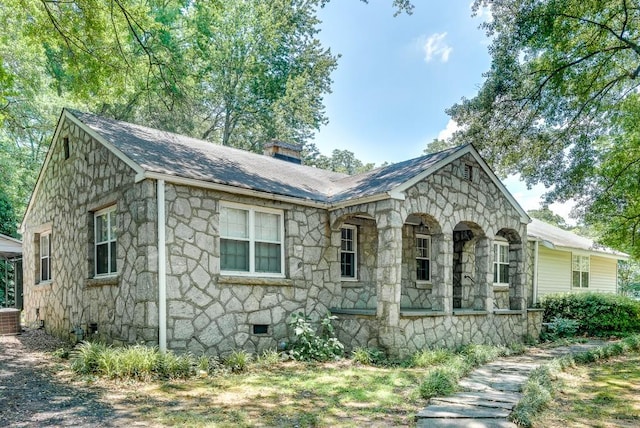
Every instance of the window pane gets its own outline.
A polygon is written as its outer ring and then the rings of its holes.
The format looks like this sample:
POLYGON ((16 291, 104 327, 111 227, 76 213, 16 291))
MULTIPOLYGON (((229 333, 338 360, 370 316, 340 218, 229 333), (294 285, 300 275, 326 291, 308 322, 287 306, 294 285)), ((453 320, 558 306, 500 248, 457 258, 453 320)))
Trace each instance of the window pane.
POLYGON ((507 264, 501 264, 500 267, 500 283, 509 283, 509 265, 507 264))
POLYGON ((498 274, 499 264, 495 263, 493 265, 493 281, 494 283, 498 283, 499 281, 498 274))
POLYGON ((100 243, 108 241, 109 236, 108 221, 108 213, 103 213, 105 214, 100 215, 95 218, 96 242, 96 243, 100 243))
POLYGON ((255 250, 255 268, 256 272, 280 273, 281 269, 281 257, 280 244, 264 243, 256 243, 255 250))
POLYGON ((244 210, 229 208, 222 208, 221 213, 221 236, 232 238, 249 238, 248 227, 248 211, 244 210))
POLYGON ((428 258, 430 257, 429 239, 427 238, 416 238, 416 243, 417 257, 428 258))
POLYGON ((430 280, 430 264, 429 260, 425 259, 418 259, 417 262, 417 280, 422 281, 426 281, 430 280))
POLYGON ((580 270, 580 266, 579 257, 577 256, 573 256, 572 261, 572 270, 574 271, 578 271, 580 270))
POLYGON ((44 258, 42 259, 41 260, 41 280, 44 281, 48 281, 50 278, 49 264, 49 260, 48 258, 44 258))
POLYGON ((341 277, 348 277, 355 278, 355 253, 341 253, 341 277))
POLYGON ((580 266, 581 264, 581 269, 579 269, 583 272, 588 272, 589 270, 589 257, 585 256, 582 256, 580 266))
POLYGON ((588 288, 589 284, 589 273, 587 272, 582 272, 582 287, 584 288, 588 288))
POLYGON ((116 253, 116 241, 114 240, 115 241, 111 241, 110 246, 111 246, 110 261, 110 273, 114 273, 117 272, 116 263, 116 258, 117 260, 116 253))
POLYGON ((280 216, 275 214, 256 212, 255 215, 255 238, 258 240, 263 240, 279 242, 280 240, 280 216))
POLYGON ((48 257, 50 254, 49 235, 42 235, 40 239, 40 253, 41 257, 48 257))
POLYGON ((572 283, 573 287, 580 287, 580 272, 577 271, 573 271, 572 278, 572 283))
POLYGON ((353 251, 354 248, 353 243, 353 235, 354 229, 347 228, 343 228, 342 230, 341 228, 341 249, 344 251, 353 251))
POLYGON ((111 240, 115 240, 117 235, 116 230, 115 211, 112 211, 107 214, 109 214, 110 234, 109 239, 111 240))
POLYGON ((506 245, 500 245, 500 262, 503 263, 509 263, 508 256, 508 246, 506 245))
POLYGON ((245 241, 238 241, 226 239, 221 239, 221 269, 224 270, 249 272, 249 243, 245 241))
POLYGON ((96 275, 105 274, 109 273, 108 246, 110 244, 100 244, 96 246, 96 275))

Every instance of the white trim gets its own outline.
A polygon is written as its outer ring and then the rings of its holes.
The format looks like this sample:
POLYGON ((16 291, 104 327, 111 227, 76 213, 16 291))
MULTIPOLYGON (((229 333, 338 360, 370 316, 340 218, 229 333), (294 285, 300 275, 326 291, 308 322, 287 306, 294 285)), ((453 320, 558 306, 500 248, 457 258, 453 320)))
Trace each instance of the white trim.
MULTIPOLYGON (((509 244, 507 241, 499 240, 494 240, 492 244, 492 252, 494 255, 492 263, 494 276, 496 272, 496 268, 498 268, 497 272, 499 281, 504 278, 500 278, 500 271, 499 267, 502 265, 510 266, 510 262, 508 259, 506 263, 500 261, 500 254, 501 248, 506 248, 507 260, 509 257, 509 244), (497 251, 495 250, 497 245, 497 251)), ((511 284, 508 282, 493 282, 493 285, 497 287, 504 286, 508 286, 511 284)), ((509 273, 506 275, 509 276, 509 273)))
POLYGON ((93 230, 94 228, 94 240, 93 244, 94 250, 94 278, 100 278, 116 276, 118 274, 117 263, 115 271, 111 271, 111 264, 116 255, 111 253, 111 243, 115 242, 117 248, 117 237, 111 236, 112 226, 115 219, 115 214, 117 210, 117 205, 115 204, 99 210, 93 213, 94 217, 93 230), (107 252, 108 272, 98 274, 97 263, 98 263, 97 250, 98 244, 107 244, 107 252), (97 230, 97 218, 104 214, 108 214, 108 241, 98 241, 97 230))
POLYGON ((577 253, 572 253, 571 257, 570 272, 571 270, 570 283, 570 289, 591 289, 591 264, 590 255, 579 252, 577 253), (580 275, 580 286, 574 286, 573 281, 573 272, 580 272, 580 274, 586 272, 588 275, 588 282, 586 287, 582 285, 582 275, 580 275), (573 270, 574 261, 574 257, 582 258, 586 257, 588 261, 588 271, 581 270, 581 263, 580 259, 578 260, 579 270, 573 270))
POLYGON ((534 241, 534 260, 533 283, 533 304, 538 303, 538 281, 539 259, 539 241, 534 241))
POLYGON ((353 247, 353 251, 346 251, 346 253, 354 253, 353 269, 354 273, 353 276, 342 276, 342 266, 340 270, 340 275, 341 281, 358 281, 358 229, 356 225, 347 224, 343 224, 340 228, 340 237, 339 258, 340 264, 342 264, 341 255, 343 251, 342 248, 342 229, 348 229, 353 231, 352 239, 353 247))
MULTIPOLYGON (((424 280, 419 279, 418 280, 416 276, 416 284, 431 284, 432 278, 432 243, 431 236, 423 233, 415 233, 415 239, 426 239, 428 243, 428 257, 419 257, 416 250, 415 258, 416 262, 419 260, 427 260, 429 263, 428 279, 424 280)), ((417 244, 414 240, 415 248, 417 251, 417 244)))
POLYGON ((580 248, 562 246, 558 246, 549 241, 533 236, 528 236, 528 242, 539 242, 544 246, 551 249, 565 252, 578 253, 585 255, 594 256, 618 260, 628 260, 630 256, 626 254, 601 252, 596 250, 588 250, 580 248))
MULTIPOLYGON (((221 266, 221 275, 236 276, 267 277, 276 278, 285 278, 285 257, 284 210, 258 206, 254 205, 248 205, 231 202, 220 201, 220 213, 225 208, 247 211, 249 216, 248 234, 249 250, 249 271, 239 271, 223 270, 221 266), (255 246, 256 242, 269 242, 262 240, 256 240, 255 235, 255 212, 262 213, 273 214, 279 216, 279 242, 276 243, 280 246, 280 273, 270 272, 256 272, 255 267, 255 246)), ((224 238, 220 229, 219 236, 220 240, 225 239, 240 240, 235 238, 224 238)))
POLYGON ((165 226, 166 222, 165 201, 165 182, 162 180, 157 180, 157 192, 158 250, 157 252, 158 256, 158 314, 159 336, 159 349, 161 353, 165 353, 167 349, 167 315, 166 308, 167 296, 166 285, 167 281, 166 266, 167 261, 166 254, 166 243, 165 226))
POLYGON ((39 254, 40 274, 39 283, 46 283, 52 281, 51 251, 52 247, 51 242, 51 230, 47 230, 46 232, 40 233, 39 240, 39 254), (47 271, 48 277, 45 279, 43 276, 42 262, 45 257, 43 257, 43 238, 47 238, 47 257, 46 255, 47 263, 47 271))

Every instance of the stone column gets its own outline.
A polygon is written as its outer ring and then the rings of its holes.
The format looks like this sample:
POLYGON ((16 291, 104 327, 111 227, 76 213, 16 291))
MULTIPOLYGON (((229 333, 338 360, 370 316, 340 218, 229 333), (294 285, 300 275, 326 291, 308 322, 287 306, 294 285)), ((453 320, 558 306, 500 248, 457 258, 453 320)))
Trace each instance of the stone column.
POLYGON ((434 276, 434 280, 432 292, 433 300, 432 310, 437 311, 443 311, 448 313, 452 313, 453 295, 453 239, 451 233, 442 233, 433 239, 434 247, 432 252, 432 256, 434 260, 434 271, 437 272, 434 276))
POLYGON ((400 313, 401 289, 402 239, 402 226, 403 222, 400 216, 399 203, 393 200, 381 202, 386 207, 379 207, 376 217, 378 229, 378 249, 376 273, 377 301, 377 317, 379 325, 379 338, 380 344, 389 354, 396 355, 403 350, 405 340, 404 336, 399 327, 400 313))
POLYGON ((485 237, 480 237, 475 245, 475 266, 476 272, 474 280, 474 292, 475 296, 473 300, 473 310, 485 310, 489 312, 493 312, 493 269, 491 257, 491 240, 485 237))

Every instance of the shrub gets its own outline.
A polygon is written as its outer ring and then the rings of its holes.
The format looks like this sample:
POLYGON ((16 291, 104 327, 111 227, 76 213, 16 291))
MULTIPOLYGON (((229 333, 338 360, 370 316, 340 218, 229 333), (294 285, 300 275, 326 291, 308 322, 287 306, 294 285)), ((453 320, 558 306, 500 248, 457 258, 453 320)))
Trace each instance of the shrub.
POLYGON ((547 325, 547 330, 544 334, 543 337, 548 340, 556 340, 562 338, 568 338, 573 337, 576 335, 579 328, 579 322, 575 320, 571 319, 563 318, 556 316, 547 325))
POLYGON ((593 336, 604 336, 622 334, 624 335, 640 331, 640 303, 624 296, 601 293, 564 293, 545 296, 541 303, 544 310, 543 321, 550 323, 555 317, 576 320, 579 324, 577 333, 593 336))
POLYGON ((318 335, 313 327, 309 318, 301 312, 292 314, 289 323, 293 328, 296 340, 291 346, 290 355, 294 360, 311 361, 327 361, 339 358, 343 355, 344 350, 344 346, 335 336, 335 332, 331 322, 337 318, 328 314, 321 320, 320 332, 318 335))
POLYGON ((241 372, 245 371, 248 367, 252 359, 251 354, 243 350, 234 350, 229 356, 224 359, 224 365, 229 368, 233 372, 241 372))
POLYGON ((275 365, 281 362, 281 358, 280 353, 274 349, 269 349, 271 350, 266 350, 260 355, 256 358, 256 365, 263 367, 267 367, 275 365))
POLYGON ((431 350, 424 350, 418 351, 414 353, 411 359, 410 366, 415 367, 427 367, 439 364, 443 364, 452 359, 455 355, 452 351, 441 348, 431 350))
POLYGON ((445 367, 437 367, 427 373, 424 379, 421 383, 419 389, 420 396, 425 399, 433 398, 433 397, 450 395, 455 392, 459 378, 453 369, 445 367))
POLYGON ((385 355, 380 349, 359 347, 352 350, 352 358, 354 362, 359 363, 365 365, 374 365, 381 364, 385 359, 385 355))

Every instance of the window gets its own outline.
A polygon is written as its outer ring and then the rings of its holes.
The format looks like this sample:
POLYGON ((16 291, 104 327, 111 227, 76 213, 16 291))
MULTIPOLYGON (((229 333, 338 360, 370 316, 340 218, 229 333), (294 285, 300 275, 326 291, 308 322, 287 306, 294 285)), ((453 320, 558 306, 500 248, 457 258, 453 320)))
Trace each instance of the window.
POLYGON ((95 276, 102 276, 115 274, 117 272, 116 257, 116 223, 115 219, 116 207, 114 206, 94 213, 94 225, 95 239, 94 243, 95 251, 94 255, 95 259, 95 276))
POLYGON ((221 272, 226 273, 238 273, 261 274, 269 276, 282 276, 284 272, 284 233, 283 212, 278 210, 271 210, 263 208, 249 208, 233 205, 221 206, 220 221, 221 253, 221 272))
POLYGON ((346 225, 341 228, 341 244, 340 255, 341 277, 344 279, 357 279, 357 230, 356 226, 346 225))
POLYGON ((497 285, 509 285, 509 245, 506 243, 494 243, 493 248, 493 282, 497 285))
POLYGON ((431 238, 427 235, 416 235, 416 251, 417 281, 430 281, 430 268, 431 246, 431 238))
POLYGON ((463 178, 468 181, 472 181, 473 177, 473 168, 471 165, 465 164, 464 167, 463 174, 463 178))
POLYGON ((64 137, 63 139, 63 143, 64 159, 66 160, 70 158, 70 152, 69 139, 68 137, 64 137))
POLYGON ((43 282, 50 281, 51 279, 51 232, 49 232, 40 234, 40 281, 43 282))
POLYGON ((589 279, 590 261, 589 256, 573 255, 572 258, 572 287, 577 288, 589 288, 589 279))

